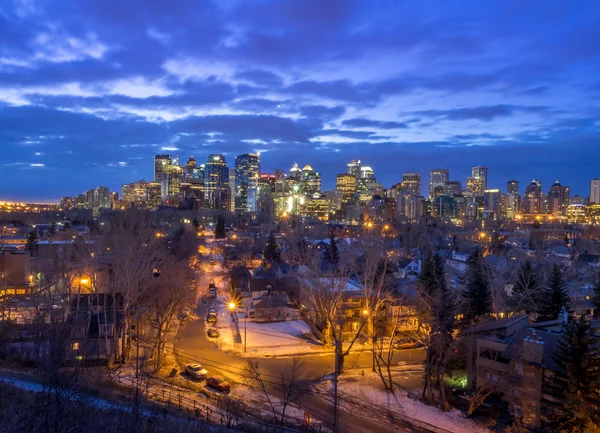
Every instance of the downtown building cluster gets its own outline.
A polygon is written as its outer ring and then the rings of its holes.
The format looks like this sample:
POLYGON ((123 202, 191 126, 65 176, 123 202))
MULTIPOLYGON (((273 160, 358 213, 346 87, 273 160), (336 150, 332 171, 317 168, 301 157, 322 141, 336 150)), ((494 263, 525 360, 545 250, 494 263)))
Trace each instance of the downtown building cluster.
POLYGON ((488 168, 483 166, 473 167, 463 186, 463 182, 451 179, 449 169, 431 169, 429 178, 428 195, 422 195, 422 180, 420 172, 405 172, 398 183, 386 188, 382 183, 377 181, 374 170, 359 160, 350 160, 345 171, 337 175, 335 189, 322 191, 321 174, 307 164, 301 168, 297 163, 287 172, 277 169, 272 173, 261 173, 260 153, 249 153, 235 156, 232 168, 223 154, 210 154, 205 162, 199 163, 192 157, 184 164, 167 153, 154 155, 153 181, 142 180, 122 185, 121 199, 105 187, 99 187, 73 198, 64 198, 60 206, 93 209, 95 213, 102 209, 117 208, 153 209, 162 206, 174 206, 187 209, 207 209, 236 212, 259 212, 274 216, 298 216, 303 218, 324 221, 406 220, 411 221, 427 216, 450 220, 459 224, 466 219, 560 219, 580 223, 598 222, 600 218, 600 180, 595 179, 590 182, 590 196, 586 198, 570 195, 570 188, 557 181, 546 190, 539 179, 535 179, 521 191, 518 180, 508 180, 505 191, 488 186, 488 168))

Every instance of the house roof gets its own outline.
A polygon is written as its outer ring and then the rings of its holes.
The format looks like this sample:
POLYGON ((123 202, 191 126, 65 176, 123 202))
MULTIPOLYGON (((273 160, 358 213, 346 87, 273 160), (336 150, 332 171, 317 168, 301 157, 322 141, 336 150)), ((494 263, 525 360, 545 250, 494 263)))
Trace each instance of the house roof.
POLYGON ((529 315, 524 315, 514 316, 509 318, 491 321, 471 328, 464 333, 481 333, 488 332, 505 328, 514 324, 522 320, 526 320, 529 315))
POLYGON ((505 358, 517 361, 523 361, 523 340, 528 337, 535 340, 540 340, 544 342, 544 355, 542 365, 546 368, 558 371, 559 367, 553 359, 553 354, 556 350, 558 346, 558 342, 561 334, 547 331, 543 331, 526 328, 520 328, 513 337, 502 355, 505 358))
POLYGON ((288 306, 287 297, 284 295, 264 295, 260 298, 261 300, 254 305, 254 309, 273 308, 279 308, 288 306))

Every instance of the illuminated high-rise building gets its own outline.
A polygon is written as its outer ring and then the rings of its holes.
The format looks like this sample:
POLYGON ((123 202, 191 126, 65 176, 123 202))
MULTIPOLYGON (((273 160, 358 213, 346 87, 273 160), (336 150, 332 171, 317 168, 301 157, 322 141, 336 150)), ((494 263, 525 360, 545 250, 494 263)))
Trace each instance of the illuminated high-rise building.
POLYGON ((408 193, 416 197, 421 196, 421 177, 419 173, 413 172, 403 173, 403 179, 401 184, 401 188, 402 192, 408 193))
POLYGON ((359 160, 353 160, 347 165, 348 167, 347 173, 354 176, 358 180, 361 176, 362 178, 361 167, 361 161, 359 160))
POLYGON ((158 207, 161 203, 161 184, 157 182, 147 182, 142 180, 137 182, 122 185, 122 198, 123 204, 127 207, 142 209, 153 208, 158 207))
POLYGON ((600 204, 600 180, 598 179, 593 179, 590 183, 590 194, 589 203, 592 204, 600 204))
POLYGON ((190 157, 185 167, 185 178, 187 179, 195 177, 197 168, 197 163, 193 156, 190 156, 190 157))
POLYGON ((360 166, 360 176, 357 182, 357 187, 358 199, 361 204, 365 204, 373 198, 372 191, 373 187, 370 187, 370 184, 376 183, 375 174, 371 167, 367 166, 360 166))
POLYGON ((570 188, 567 186, 562 186, 557 179, 550 189, 548 195, 548 213, 554 216, 567 216, 567 209, 569 205, 570 188))
POLYGON ((178 164, 177 160, 173 160, 171 164, 165 165, 161 174, 161 194, 162 198, 179 196, 184 176, 184 168, 178 164))
POLYGON ((519 194, 519 182, 516 180, 511 180, 507 182, 507 193, 515 194, 519 194))
POLYGON ((348 173, 337 174, 336 181, 336 190, 341 192, 342 196, 342 200, 345 204, 353 200, 352 199, 357 190, 357 180, 354 174, 348 173))
POLYGON ((430 172, 429 195, 430 199, 434 198, 435 190, 438 187, 444 188, 445 184, 449 181, 449 169, 432 169, 430 172))
POLYGON ((256 212, 256 206, 257 200, 259 179, 260 175, 260 155, 248 153, 241 155, 235 157, 235 184, 234 188, 235 204, 235 210, 240 211, 256 212))
POLYGON ((538 214, 542 213, 543 204, 543 200, 542 185, 540 180, 534 179, 526 188, 523 198, 522 205, 522 212, 526 214, 538 214))
POLYGON ((472 176, 467 179, 467 189, 473 196, 478 197, 483 197, 485 192, 488 188, 488 168, 482 166, 472 167, 472 176))
POLYGON ((306 165, 302 170, 301 173, 302 191, 306 196, 310 196, 321 193, 321 177, 320 173, 316 172, 310 165, 306 165))
POLYGON ((162 182, 163 176, 164 171, 167 166, 171 165, 172 161, 171 155, 165 154, 158 154, 154 156, 154 182, 162 182))
POLYGON ((204 194, 205 207, 209 209, 230 210, 230 203, 231 195, 229 183, 229 170, 226 163, 225 157, 221 154, 211 154, 208 158, 205 168, 204 194))
POLYGON ((460 181, 447 181, 444 185, 443 190, 443 194, 450 197, 455 196, 459 196, 463 194, 463 192, 462 185, 460 181))

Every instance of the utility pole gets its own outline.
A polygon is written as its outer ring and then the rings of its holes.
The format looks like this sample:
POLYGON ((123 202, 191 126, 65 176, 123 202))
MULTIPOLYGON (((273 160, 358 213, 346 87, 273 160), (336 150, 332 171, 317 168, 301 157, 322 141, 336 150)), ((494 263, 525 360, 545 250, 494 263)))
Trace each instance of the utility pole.
POLYGON ((334 433, 339 433, 339 418, 338 395, 338 385, 339 365, 339 361, 340 341, 336 337, 335 346, 335 355, 334 360, 335 363, 334 380, 334 430, 333 428, 334 433))

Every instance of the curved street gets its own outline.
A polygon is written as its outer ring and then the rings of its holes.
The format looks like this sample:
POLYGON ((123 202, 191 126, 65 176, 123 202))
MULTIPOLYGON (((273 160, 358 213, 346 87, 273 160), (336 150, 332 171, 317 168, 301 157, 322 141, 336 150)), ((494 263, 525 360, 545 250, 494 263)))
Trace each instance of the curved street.
MULTIPOLYGON (((248 360, 258 360, 264 376, 271 380, 275 380, 289 368, 291 357, 270 357, 252 358, 235 356, 220 350, 215 342, 206 337, 205 317, 210 308, 221 310, 229 293, 223 278, 213 274, 197 277, 197 286, 199 297, 195 312, 197 319, 191 319, 181 326, 175 340, 175 352, 180 366, 193 362, 201 363, 212 374, 219 374, 232 383, 242 383, 244 370, 248 360), (219 289, 218 298, 213 299, 207 298, 208 284, 211 278, 215 278, 219 289)), ((334 371, 334 353, 301 356, 301 375, 304 380, 315 381, 334 371)), ((327 428, 331 428, 333 424, 333 408, 330 401, 315 393, 308 393, 294 403, 301 409, 308 411, 327 428)), ((389 425, 356 415, 340 406, 340 431, 355 432, 374 432, 391 431, 389 425)), ((413 363, 423 360, 423 351, 419 349, 396 352, 394 362, 403 361, 413 363)), ((372 355, 370 351, 362 351, 351 367, 370 371, 372 366, 372 355)), ((395 426, 394 431, 417 432, 424 431, 411 426, 395 426)), ((406 378, 403 379, 407 387, 417 387, 421 378, 406 378)), ((220 313, 218 321, 230 321, 229 313, 220 313)))

